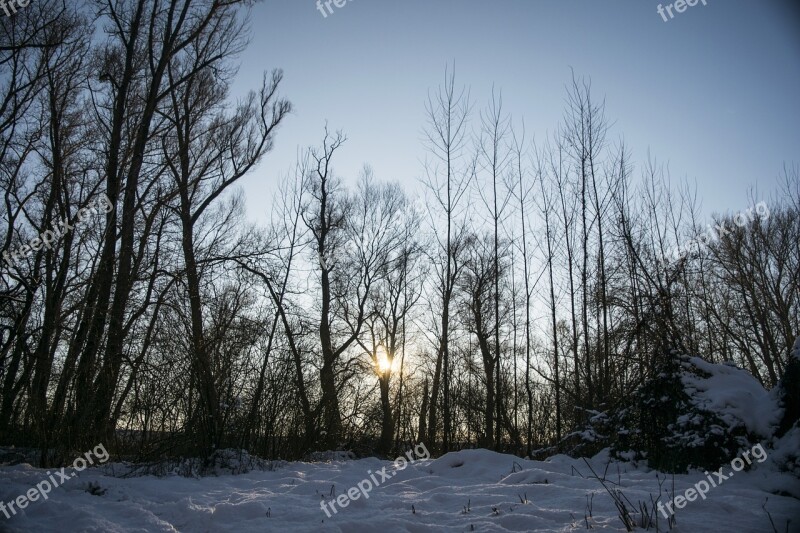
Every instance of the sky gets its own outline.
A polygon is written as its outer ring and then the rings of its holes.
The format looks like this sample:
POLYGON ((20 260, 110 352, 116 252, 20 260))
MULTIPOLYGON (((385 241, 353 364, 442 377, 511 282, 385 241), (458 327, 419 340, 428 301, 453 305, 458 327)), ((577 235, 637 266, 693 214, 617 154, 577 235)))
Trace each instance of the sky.
POLYGON ((594 96, 605 99, 607 117, 612 123, 608 140, 625 142, 631 150, 637 176, 649 156, 668 166, 674 184, 686 181, 695 189, 705 214, 736 212, 751 205, 747 192, 755 188, 763 196, 777 190, 783 165, 800 164, 800 3, 795 0, 706 0, 665 22, 656 9, 665 0, 350 0, 324 17, 314 0, 261 0, 250 11, 251 42, 240 58, 241 66, 231 94, 237 95, 259 86, 262 73, 280 67, 285 73, 281 91, 295 106, 278 133, 274 149, 242 184, 250 218, 265 221, 278 181, 292 169, 299 148, 320 144, 326 122, 331 130, 342 130, 349 139, 335 160, 336 173, 352 183, 365 163, 371 165, 379 179, 398 181, 412 194, 419 191, 426 149, 423 140, 426 95, 442 83, 446 66, 455 64, 457 83, 469 88, 475 111, 472 123, 478 123, 478 111, 488 103, 492 89, 502 91, 504 106, 518 125, 524 121, 528 136, 541 141, 559 125, 571 72, 590 79, 594 96))

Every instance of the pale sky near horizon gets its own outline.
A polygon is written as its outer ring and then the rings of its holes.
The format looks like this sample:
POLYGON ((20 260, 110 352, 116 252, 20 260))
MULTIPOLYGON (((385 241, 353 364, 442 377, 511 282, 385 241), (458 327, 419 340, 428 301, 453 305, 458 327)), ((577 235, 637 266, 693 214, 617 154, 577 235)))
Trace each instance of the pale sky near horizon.
POLYGON ((777 190, 777 177, 785 164, 800 164, 800 2, 789 0, 706 0, 665 22, 657 12, 656 0, 351 0, 324 18, 313 0, 264 0, 253 7, 250 20, 253 35, 234 85, 234 95, 258 86, 263 71, 281 67, 285 74, 282 92, 296 107, 279 131, 274 149, 254 173, 243 180, 249 219, 263 221, 278 180, 292 169, 298 148, 319 144, 326 121, 332 130, 342 129, 349 138, 335 162, 338 173, 351 183, 365 163, 372 165, 378 178, 399 181, 411 192, 417 191, 425 149, 422 141, 427 93, 441 84, 446 64, 455 62, 457 83, 470 87, 475 114, 486 105, 493 85, 503 93, 504 106, 518 124, 524 118, 528 135, 541 139, 557 127, 564 108, 565 86, 572 72, 591 79, 594 95, 605 100, 611 141, 623 139, 632 151, 637 177, 648 154, 668 165, 674 183, 685 179, 695 186, 705 212, 736 212, 749 206, 747 192, 756 186, 762 194, 777 190))

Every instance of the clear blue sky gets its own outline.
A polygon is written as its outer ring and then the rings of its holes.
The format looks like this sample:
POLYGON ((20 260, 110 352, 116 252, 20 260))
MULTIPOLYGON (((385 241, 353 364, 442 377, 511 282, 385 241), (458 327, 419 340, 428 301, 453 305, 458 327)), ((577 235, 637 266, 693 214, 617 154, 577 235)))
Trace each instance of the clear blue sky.
POLYGON ((292 168, 297 148, 319 143, 326 119, 332 129, 343 129, 349 138, 335 166, 342 176, 352 180, 365 162, 371 164, 379 178, 397 180, 416 192, 425 152, 421 141, 427 91, 441 83, 445 66, 455 60, 458 82, 471 87, 476 111, 487 102, 493 84, 502 89, 507 110, 526 123, 528 131, 542 139, 560 120, 570 70, 591 78, 595 95, 606 99, 612 139, 623 137, 632 150, 638 170, 649 153, 668 165, 674 180, 686 179, 695 184, 706 212, 735 211, 747 206, 746 190, 773 191, 784 163, 800 163, 800 2, 789 0, 706 0, 665 22, 656 11, 661 0, 350 0, 325 18, 317 9, 315 0, 263 0, 253 8, 250 19, 254 37, 242 58, 235 93, 258 86, 262 71, 278 67, 285 69, 283 92, 296 106, 278 135, 275 149, 244 183, 250 219, 263 220, 277 180, 292 168))

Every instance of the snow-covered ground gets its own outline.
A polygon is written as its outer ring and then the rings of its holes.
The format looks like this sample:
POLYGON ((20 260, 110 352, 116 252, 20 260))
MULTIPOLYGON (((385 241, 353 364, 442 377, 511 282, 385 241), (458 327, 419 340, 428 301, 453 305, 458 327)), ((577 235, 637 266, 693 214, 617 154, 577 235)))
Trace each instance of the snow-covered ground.
MULTIPOLYGON (((118 464, 85 470, 52 491, 46 501, 35 501, 9 520, 0 514, 0 531, 187 532, 305 531, 358 532, 497 531, 570 531, 587 529, 625 531, 610 495, 583 461, 559 455, 541 463, 483 450, 463 450, 432 460, 417 460, 400 471, 392 462, 368 459, 322 463, 284 463, 274 470, 200 478, 147 476, 123 478, 102 474, 120 470, 118 464), (378 482, 366 500, 362 495, 328 518, 320 504, 346 492, 371 478, 378 482), (379 472, 383 467, 389 479, 383 480, 379 472)), ((748 532, 774 532, 763 503, 781 533, 790 519, 789 531, 800 531, 800 481, 791 475, 777 472, 771 457, 747 471, 739 472, 708 492, 705 500, 697 499, 677 511, 675 532, 725 531, 748 532)), ((633 505, 659 497, 658 474, 641 465, 612 462, 609 466, 604 452, 589 462, 611 490, 618 487, 633 505)), ((47 472, 25 464, 0 468, 0 502, 10 502, 47 478, 47 472)), ((676 496, 707 478, 702 471, 673 477, 676 496)), ((666 520, 659 513, 659 531, 669 531, 666 520)), ((662 488, 672 490, 671 475, 662 488)), ((662 491, 661 502, 669 497, 662 491)))

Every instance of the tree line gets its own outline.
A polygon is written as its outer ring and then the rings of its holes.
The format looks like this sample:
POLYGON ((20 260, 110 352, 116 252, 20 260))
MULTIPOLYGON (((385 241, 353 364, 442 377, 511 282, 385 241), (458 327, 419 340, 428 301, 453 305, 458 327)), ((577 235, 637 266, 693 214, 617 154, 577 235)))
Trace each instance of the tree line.
POLYGON ((265 72, 261 85, 236 102, 229 98, 237 57, 246 45, 246 2, 209 0, 125 0, 72 6, 45 0, 0 21, 0 178, 3 184, 1 241, 4 251, 16 249, 104 195, 112 209, 0 269, 0 443, 37 447, 44 467, 100 441, 131 457, 211 453, 232 446, 270 457, 299 458, 311 451, 342 448, 387 454, 413 440, 441 453, 473 445, 527 455, 559 443, 595 413, 612 409, 654 374, 659 362, 675 350, 745 367, 768 388, 783 376, 790 347, 800 331, 800 183, 797 166, 786 166, 779 193, 765 201, 770 213, 739 226, 729 214, 705 220, 690 188, 674 188, 665 167, 650 157, 638 169, 626 144, 616 135, 590 82, 574 75, 568 83, 562 121, 538 140, 505 109, 500 90, 479 106, 449 67, 427 100, 419 197, 366 166, 358 176, 340 176, 334 167, 347 139, 343 132, 327 129, 298 154, 296 166, 282 177, 265 225, 248 223, 239 184, 259 173, 277 176, 267 157, 293 106, 280 92, 282 71, 265 72), (728 231, 672 261, 663 261, 670 251, 720 223, 728 231))

